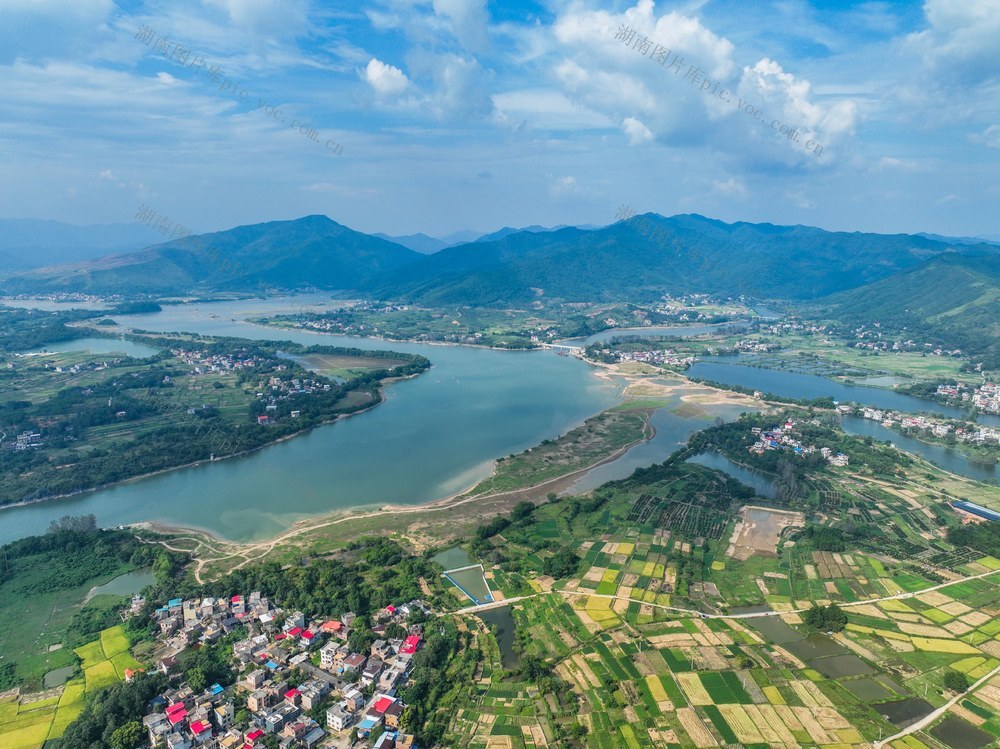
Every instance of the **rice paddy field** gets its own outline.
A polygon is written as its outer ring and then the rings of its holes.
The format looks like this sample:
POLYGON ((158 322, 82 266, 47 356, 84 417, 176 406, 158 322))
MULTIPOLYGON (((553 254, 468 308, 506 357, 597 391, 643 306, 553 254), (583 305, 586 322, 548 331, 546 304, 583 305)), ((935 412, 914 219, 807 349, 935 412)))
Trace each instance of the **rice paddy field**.
POLYGON ((83 710, 85 695, 123 680, 125 669, 137 669, 141 666, 128 652, 129 644, 120 625, 103 631, 99 639, 74 650, 81 662, 84 677, 71 680, 61 687, 41 694, 19 697, 15 693, 0 699, 0 746, 4 749, 40 749, 46 741, 59 738, 70 724, 83 710))
POLYGON ((726 554, 739 499, 730 486, 685 468, 654 485, 626 485, 587 505, 576 500, 541 507, 524 533, 504 530, 504 554, 522 559, 522 579, 505 564, 503 581, 538 594, 512 605, 521 651, 551 666, 552 682, 535 692, 516 674, 497 667, 476 687, 483 699, 469 703, 452 726, 448 747, 532 747, 556 737, 582 734, 580 745, 605 749, 621 747, 813 747, 817 749, 865 748, 941 708, 942 712, 922 728, 889 743, 895 749, 972 749, 1000 745, 1000 560, 945 542, 932 486, 922 491, 851 477, 825 484, 816 492, 825 516, 879 524, 889 529, 888 540, 877 549, 818 550, 794 532, 780 534, 771 553, 738 559, 726 554), (800 613, 816 604, 836 603, 848 615, 847 629, 834 635, 808 631, 800 613), (581 562, 575 575, 557 580, 540 573, 554 541, 572 545, 581 562), (943 678, 952 670, 964 674, 972 688, 962 696, 944 689, 943 678), (742 614, 765 609, 781 615, 743 620, 742 614))

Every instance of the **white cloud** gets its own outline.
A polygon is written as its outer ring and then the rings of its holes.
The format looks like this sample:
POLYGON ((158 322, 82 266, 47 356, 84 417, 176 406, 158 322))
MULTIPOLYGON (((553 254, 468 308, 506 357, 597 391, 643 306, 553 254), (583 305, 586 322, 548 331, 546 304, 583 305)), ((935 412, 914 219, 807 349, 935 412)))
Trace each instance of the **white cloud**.
POLYGON ((910 37, 911 44, 921 53, 926 64, 940 76, 963 86, 991 80, 1000 72, 1000 57, 997 53, 997 41, 1000 37, 1000 5, 994 0, 926 0, 924 6, 929 28, 910 37))
POLYGON ((990 125, 981 133, 971 135, 969 139, 974 143, 980 143, 992 149, 1000 149, 1000 125, 990 125))
POLYGON ((765 58, 751 66, 740 67, 735 61, 736 48, 728 39, 712 31, 699 18, 675 11, 657 16, 652 0, 640 0, 620 14, 585 9, 578 5, 569 5, 557 18, 552 30, 550 78, 573 100, 620 123, 630 145, 652 139, 674 147, 707 146, 760 166, 826 162, 831 159, 831 146, 853 134, 859 118, 857 105, 842 96, 821 104, 811 93, 810 82, 785 71, 778 62, 765 58), (761 116, 799 130, 800 142, 789 142, 737 109, 738 98, 747 99, 763 111, 761 116), (654 58, 652 49, 639 46, 637 40, 644 36, 668 51, 665 65, 654 58), (803 147, 810 138, 824 145, 824 155, 817 158, 803 147), (634 31, 626 43, 616 37, 634 31), (719 97, 726 90, 728 99, 719 97))
POLYGON ((258 35, 274 37, 291 36, 305 32, 308 28, 308 20, 306 0, 204 0, 207 5, 216 7, 226 13, 232 24, 243 30, 253 32, 258 35))
POLYGON ((511 91, 494 95, 493 102, 499 116, 503 122, 526 122, 535 127, 556 130, 574 130, 599 129, 614 127, 615 123, 607 115, 597 112, 571 99, 556 88, 541 88, 511 91))
POLYGON ((400 69, 382 62, 373 57, 368 63, 364 71, 364 78, 379 95, 392 96, 400 94, 410 86, 410 81, 400 69))
POLYGON ((626 134, 629 140, 629 145, 640 145, 652 141, 655 137, 648 127, 639 120, 632 117, 626 117, 622 123, 622 129, 626 134))
POLYGON ((744 197, 747 193, 747 189, 743 181, 735 177, 731 177, 725 181, 713 180, 713 188, 718 192, 729 197, 744 197))
POLYGON ((481 0, 433 0, 433 10, 440 17, 446 18, 450 21, 452 28, 452 33, 467 50, 483 49, 489 45, 489 39, 487 30, 488 18, 486 3, 481 0))
POLYGON ((921 169, 920 165, 914 161, 885 156, 881 158, 875 163, 874 168, 877 171, 915 172, 921 169))

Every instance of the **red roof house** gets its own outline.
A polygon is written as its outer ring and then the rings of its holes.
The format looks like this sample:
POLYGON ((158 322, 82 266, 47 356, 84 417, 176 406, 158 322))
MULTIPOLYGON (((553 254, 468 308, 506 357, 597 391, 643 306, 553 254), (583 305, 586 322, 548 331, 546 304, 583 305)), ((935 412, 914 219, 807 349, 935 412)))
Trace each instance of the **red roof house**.
POLYGON ((415 635, 411 635, 406 637, 400 649, 401 652, 407 654, 411 654, 415 653, 421 641, 420 636, 415 635))
POLYGON ((384 714, 387 709, 393 704, 394 700, 388 697, 382 697, 374 703, 373 708, 376 712, 380 714, 384 714))

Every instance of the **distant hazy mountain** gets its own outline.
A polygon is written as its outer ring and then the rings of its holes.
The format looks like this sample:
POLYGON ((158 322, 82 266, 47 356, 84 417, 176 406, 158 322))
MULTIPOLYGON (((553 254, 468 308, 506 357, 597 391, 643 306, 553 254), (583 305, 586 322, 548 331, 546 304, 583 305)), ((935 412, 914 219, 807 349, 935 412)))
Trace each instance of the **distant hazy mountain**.
POLYGON ((933 240, 958 244, 972 245, 979 244, 986 242, 993 244, 1000 244, 997 236, 969 237, 951 237, 940 235, 920 232, 916 236, 922 236, 933 240))
POLYGON ((853 324, 879 324, 888 330, 898 331, 905 328, 908 336, 919 342, 932 342, 948 348, 960 348, 966 353, 978 354, 994 368, 1000 367, 1000 255, 996 252, 977 252, 965 255, 950 252, 938 256, 916 267, 871 284, 837 294, 819 302, 820 308, 840 320, 853 324))
POLYGON ((812 299, 872 282, 913 266, 950 248, 968 251, 971 247, 914 236, 829 232, 814 227, 722 222, 691 214, 664 218, 654 213, 594 230, 571 228, 542 232, 500 230, 500 238, 447 248, 404 270, 369 280, 364 288, 375 296, 400 298, 431 304, 498 304, 528 301, 542 297, 576 300, 649 300, 665 293, 708 292, 790 299, 812 299))
POLYGON ((467 243, 475 241, 481 236, 480 232, 472 230, 462 230, 440 237, 440 238, 447 246, 453 246, 459 244, 467 243))
POLYGON ((566 228, 575 228, 587 230, 599 228, 593 225, 582 225, 571 227, 568 225, 560 225, 553 227, 545 227, 538 225, 532 225, 520 228, 505 227, 495 232, 478 237, 474 242, 489 242, 498 240, 510 235, 522 232, 540 233, 553 232, 566 228))
POLYGON ((138 250, 146 246, 158 236, 151 228, 138 223, 76 226, 56 221, 29 219, 0 219, 0 275, 51 265, 76 262, 114 253, 138 250))
POLYGON ((419 253, 424 254, 432 254, 448 246, 449 243, 433 237, 420 233, 402 236, 392 236, 380 233, 376 233, 371 236, 395 243, 419 253))
POLYGON ((341 289, 355 287, 366 277, 387 273, 422 256, 397 244, 351 230, 324 216, 309 216, 300 219, 237 227, 226 231, 174 240, 130 254, 111 256, 72 265, 40 269, 17 275, 4 281, 1 287, 10 293, 56 291, 77 291, 93 293, 166 294, 194 291, 241 291, 271 288, 289 289, 310 287, 341 289))

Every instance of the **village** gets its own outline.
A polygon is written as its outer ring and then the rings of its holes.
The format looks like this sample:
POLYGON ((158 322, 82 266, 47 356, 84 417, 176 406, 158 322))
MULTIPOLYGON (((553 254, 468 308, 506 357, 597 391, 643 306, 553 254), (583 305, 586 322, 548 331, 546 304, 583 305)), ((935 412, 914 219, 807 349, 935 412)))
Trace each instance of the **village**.
POLYGON ((848 405, 838 405, 838 411, 843 414, 854 415, 878 422, 888 428, 897 426, 901 429, 917 429, 925 431, 938 438, 945 438, 953 434, 956 441, 978 444, 993 442, 1000 443, 1000 429, 966 422, 964 426, 954 426, 946 420, 929 418, 921 415, 916 416, 868 407, 856 407, 848 405))
POLYGON ((635 362, 648 364, 685 367, 697 361, 695 356, 676 352, 670 349, 660 350, 648 350, 632 352, 606 348, 597 350, 596 354, 606 357, 614 357, 603 360, 618 362, 635 362))
MULTIPOLYGON (((358 617, 348 612, 337 618, 310 620, 301 611, 285 612, 259 592, 225 598, 173 599, 155 610, 152 616, 160 631, 156 667, 171 679, 171 687, 152 700, 143 722, 151 745, 176 749, 251 749, 277 746, 281 749, 370 745, 378 749, 414 749, 414 737, 399 729, 405 707, 397 692, 409 681, 423 636, 422 626, 407 621, 427 619, 431 611, 421 600, 384 608, 372 617, 371 629, 377 638, 365 652, 354 652, 347 643, 358 617), (225 637, 233 641, 230 660, 239 679, 231 686, 216 684, 197 689, 180 674, 178 654, 186 650, 210 646, 225 637)), ((138 613, 146 602, 138 596, 132 600, 132 613, 138 613)), ((126 681, 135 678, 135 672, 126 673, 126 681)))
MULTIPOLYGON (((802 457, 815 453, 817 448, 811 445, 804 445, 796 436, 795 421, 788 421, 783 424, 767 429, 753 427, 750 432, 757 440, 748 448, 751 453, 761 455, 770 450, 787 451, 802 457)), ((827 447, 821 447, 817 451, 831 466, 842 467, 849 465, 849 457, 842 453, 834 451, 827 447)))
POLYGON ((968 403, 985 413, 995 413, 1000 414, 1000 385, 992 383, 985 383, 977 388, 961 383, 938 385, 936 392, 938 396, 948 400, 957 399, 964 403, 968 403))

